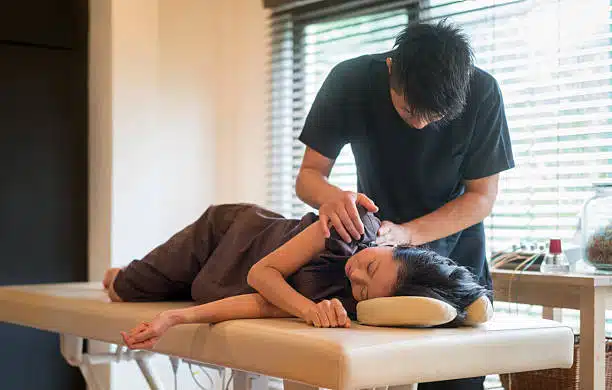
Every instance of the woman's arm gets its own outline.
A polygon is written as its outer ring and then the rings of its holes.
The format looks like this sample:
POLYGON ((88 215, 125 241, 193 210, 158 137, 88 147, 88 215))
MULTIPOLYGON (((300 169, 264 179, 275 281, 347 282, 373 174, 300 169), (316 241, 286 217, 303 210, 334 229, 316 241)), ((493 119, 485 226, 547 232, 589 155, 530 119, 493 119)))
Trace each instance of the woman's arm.
POLYGON ((265 257, 253 266, 248 274, 247 280, 249 285, 259 292, 267 301, 286 312, 303 319, 315 306, 314 302, 300 294, 287 283, 286 279, 306 264, 315 256, 325 249, 325 239, 323 231, 320 226, 321 221, 317 222, 311 225, 280 247, 265 257))
POLYGON ((288 317, 292 317, 292 315, 285 312, 264 299, 260 294, 255 293, 235 296, 204 304, 187 308, 174 310, 172 314, 176 316, 179 320, 178 324, 201 323, 213 323, 236 319, 257 318, 288 317))
POLYGON ((123 340, 130 349, 151 349, 162 335, 171 327, 182 324, 199 323, 214 323, 229 320, 251 318, 291 317, 291 315, 279 309, 265 300, 260 294, 245 294, 187 308, 163 311, 150 322, 144 322, 127 333, 122 332, 123 340))
MULTIPOLYGON (((173 326, 192 323, 214 323, 229 320, 251 318, 271 318, 292 317, 291 315, 269 303, 259 294, 245 294, 187 308, 163 311, 150 322, 143 322, 128 333, 122 332, 121 334, 126 345, 132 349, 151 349, 158 341, 165 332, 173 326)), ((350 327, 350 320, 340 301, 333 299, 320 302, 306 315, 307 322, 318 327, 350 327)))

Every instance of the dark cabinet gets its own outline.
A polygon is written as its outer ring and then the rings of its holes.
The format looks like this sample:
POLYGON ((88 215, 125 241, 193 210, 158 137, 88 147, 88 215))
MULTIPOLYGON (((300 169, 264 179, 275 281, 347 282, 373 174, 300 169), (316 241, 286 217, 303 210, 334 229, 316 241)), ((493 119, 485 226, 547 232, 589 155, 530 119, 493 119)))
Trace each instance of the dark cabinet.
MULTIPOLYGON (((83 43, 87 41, 87 1, 41 1, 0 2, 0 285, 86 281, 87 273, 87 50, 83 43)), ((22 327, 0 323, 0 389, 85 389, 79 370, 69 366, 60 356, 58 335, 22 327)))
POLYGON ((87 10, 87 2, 80 0, 1 0, 0 5, 0 42, 9 42, 27 45, 36 45, 67 48, 75 48, 82 47, 85 43, 86 35, 82 34, 84 24, 88 19, 83 17, 87 10))
POLYGON ((43 50, 29 47, 5 46, 0 45, 0 151, 0 217, 0 248, 1 263, 0 284, 67 282, 83 278, 86 274, 87 227, 86 223, 87 203, 86 193, 87 158, 86 109, 82 95, 83 81, 75 64, 75 53, 68 51, 43 50))

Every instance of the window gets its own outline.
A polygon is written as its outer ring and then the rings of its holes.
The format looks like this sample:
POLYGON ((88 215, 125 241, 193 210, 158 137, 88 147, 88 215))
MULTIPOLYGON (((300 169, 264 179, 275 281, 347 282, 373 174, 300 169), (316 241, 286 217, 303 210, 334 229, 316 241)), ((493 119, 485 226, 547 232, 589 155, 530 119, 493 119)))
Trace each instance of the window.
MULTIPOLYGON (((272 82, 269 148, 268 206, 288 217, 299 217, 312 209, 295 197, 294 185, 305 147, 297 140, 307 114, 321 85, 334 65, 344 60, 364 54, 388 51, 392 48, 396 36, 409 21, 409 8, 395 8, 391 10, 359 10, 334 16, 314 16, 308 13, 297 15, 286 14, 277 17, 272 24, 271 78, 272 82)), ((349 145, 340 152, 330 178, 332 183, 348 190, 356 190, 357 184, 354 159, 349 145)))
MULTIPOLYGON (((394 38, 408 22, 408 13, 403 9, 392 11, 375 13, 362 16, 347 17, 339 20, 317 22, 306 25, 304 29, 304 70, 305 82, 304 107, 309 108, 312 104, 319 88, 334 65, 344 60, 361 55, 387 51, 391 49, 394 43, 394 38)), ((349 144, 342 150, 334 165, 329 181, 343 189, 357 191, 357 182, 354 158, 349 144)), ((293 210, 299 215, 311 209, 298 201, 293 210)), ((294 162, 298 167, 305 148, 301 144, 295 151, 299 151, 294 162)), ((307 114, 308 109, 302 113, 307 114)))
MULTIPOLYGON (((431 0, 427 1, 373 1, 345 2, 341 6, 316 9, 316 4, 275 14, 272 18, 272 90, 271 94, 269 206, 287 216, 299 216, 309 209, 295 197, 294 185, 304 148, 296 139, 318 89, 331 67, 342 60, 366 53, 380 52, 391 49, 396 34, 408 22, 414 20, 433 21, 446 17, 463 27, 471 39, 478 66, 491 73, 498 81, 502 89, 517 167, 503 174, 499 196, 493 212, 486 220, 489 250, 503 249, 525 238, 544 240, 552 236, 559 236, 567 241, 574 235, 582 202, 590 196, 592 182, 612 178, 612 34, 610 0, 476 0, 464 1, 431 0)), ((347 146, 342 152, 332 172, 331 181, 345 189, 356 189, 356 179, 351 151, 347 146)))

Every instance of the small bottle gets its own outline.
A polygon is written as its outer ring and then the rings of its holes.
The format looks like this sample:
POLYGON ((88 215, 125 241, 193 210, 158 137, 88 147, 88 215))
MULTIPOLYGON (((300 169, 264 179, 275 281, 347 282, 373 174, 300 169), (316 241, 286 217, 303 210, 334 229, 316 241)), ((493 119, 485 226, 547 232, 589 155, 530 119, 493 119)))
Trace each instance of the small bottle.
POLYGON ((544 259, 541 264, 540 269, 541 273, 565 273, 569 272, 570 266, 569 262, 567 258, 562 251, 561 240, 557 238, 553 238, 555 239, 550 239, 549 246, 549 252, 545 255, 544 259))

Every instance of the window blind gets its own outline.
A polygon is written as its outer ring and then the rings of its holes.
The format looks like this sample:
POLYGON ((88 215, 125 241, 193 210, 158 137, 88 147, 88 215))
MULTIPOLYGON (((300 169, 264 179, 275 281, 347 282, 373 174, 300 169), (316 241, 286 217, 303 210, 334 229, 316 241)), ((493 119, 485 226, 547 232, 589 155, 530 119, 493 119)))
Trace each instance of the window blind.
MULTIPOLYGON (((295 197, 294 183, 305 147, 296 139, 318 89, 332 67, 340 61, 363 54, 391 50, 396 35, 407 23, 418 20, 432 22, 445 18, 461 26, 471 39, 477 65, 492 74, 499 82, 502 91, 517 167, 502 175, 498 199, 492 213, 485 221, 489 250, 501 250, 524 239, 545 239, 555 235, 569 241, 574 235, 582 202, 592 194, 591 183, 612 178, 612 54, 611 0, 468 0, 464 1, 431 0, 427 1, 348 1, 336 6, 325 6, 325 1, 272 13, 270 27, 270 92, 268 206, 289 217, 297 217, 310 209, 295 197)), ((355 167, 350 148, 345 147, 336 162, 329 181, 345 189, 356 189, 355 167)))
MULTIPOLYGON (((294 187, 297 174, 305 148, 297 139, 300 133, 306 116, 320 86, 333 66, 342 61, 359 55, 385 51, 392 48, 395 37, 408 22, 409 6, 393 7, 384 6, 374 7, 361 7, 356 2, 355 7, 340 6, 306 12, 286 12, 272 17, 271 25, 270 82, 271 80, 269 135, 268 206, 288 217, 298 217, 312 209, 296 198, 294 187)), ((340 153, 329 180, 344 189, 357 190, 354 158, 348 145, 340 153)))

